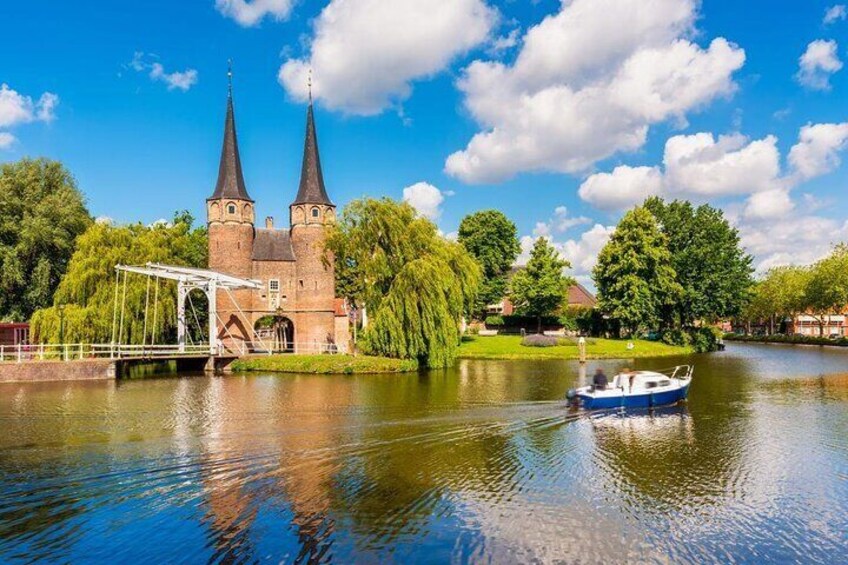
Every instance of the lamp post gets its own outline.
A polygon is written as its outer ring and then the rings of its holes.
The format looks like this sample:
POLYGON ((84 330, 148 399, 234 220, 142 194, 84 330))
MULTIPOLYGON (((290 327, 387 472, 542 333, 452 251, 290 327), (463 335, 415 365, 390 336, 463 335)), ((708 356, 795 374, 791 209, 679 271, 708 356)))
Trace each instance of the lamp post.
POLYGON ((64 311, 65 305, 61 304, 57 306, 59 314, 60 319, 59 334, 59 340, 60 344, 64 344, 64 311))

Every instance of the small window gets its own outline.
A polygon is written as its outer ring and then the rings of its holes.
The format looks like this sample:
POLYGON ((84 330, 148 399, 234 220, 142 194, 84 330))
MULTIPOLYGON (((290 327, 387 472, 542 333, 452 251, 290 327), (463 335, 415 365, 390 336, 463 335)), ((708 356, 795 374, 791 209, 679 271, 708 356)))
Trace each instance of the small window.
POLYGON ((302 280, 298 280, 299 288, 304 288, 304 281, 302 280))
POLYGON ((311 214, 313 218, 318 218, 320 213, 319 209, 317 207, 313 207, 311 211, 311 214))
POLYGON ((280 281, 277 279, 270 279, 268 284, 269 290, 269 292, 279 292, 280 288, 280 281))
POLYGON ((236 206, 233 204, 229 204, 227 208, 229 214, 235 214, 236 212, 236 206))

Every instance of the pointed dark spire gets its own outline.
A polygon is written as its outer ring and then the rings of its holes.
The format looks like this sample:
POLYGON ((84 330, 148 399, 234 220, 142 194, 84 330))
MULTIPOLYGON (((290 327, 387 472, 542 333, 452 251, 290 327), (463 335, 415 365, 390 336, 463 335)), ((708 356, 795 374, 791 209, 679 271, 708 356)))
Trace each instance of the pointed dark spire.
POLYGON ((228 95, 223 144, 219 167, 219 173, 215 191, 209 199, 231 199, 253 201, 246 190, 239 153, 234 114, 232 90, 232 67, 230 62, 228 73, 228 95))
POLYGON ((297 196, 293 204, 319 204, 332 205, 325 188, 321 166, 311 98, 311 74, 310 77, 310 101, 307 114, 306 134, 300 184, 297 196))

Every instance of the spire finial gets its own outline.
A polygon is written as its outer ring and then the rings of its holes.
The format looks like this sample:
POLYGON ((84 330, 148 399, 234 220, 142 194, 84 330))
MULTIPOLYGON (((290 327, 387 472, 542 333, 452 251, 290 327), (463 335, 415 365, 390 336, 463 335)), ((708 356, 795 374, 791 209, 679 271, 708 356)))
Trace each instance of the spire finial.
POLYGON ((312 69, 310 66, 308 73, 308 87, 309 99, 309 103, 311 106, 313 102, 312 87, 312 69))
POLYGON ((233 75, 232 66, 232 59, 228 59, 228 74, 227 72, 228 80, 228 94, 231 98, 232 96, 232 79, 233 75))

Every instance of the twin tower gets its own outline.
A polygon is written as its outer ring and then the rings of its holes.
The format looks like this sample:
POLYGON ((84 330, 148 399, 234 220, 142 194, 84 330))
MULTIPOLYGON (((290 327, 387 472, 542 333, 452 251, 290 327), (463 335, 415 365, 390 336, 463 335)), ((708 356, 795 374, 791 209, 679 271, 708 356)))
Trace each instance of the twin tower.
POLYGON ((336 209, 327 194, 323 178, 311 99, 307 111, 306 130, 300 182, 296 196, 289 207, 289 227, 275 228, 271 217, 266 218, 264 228, 255 226, 255 203, 248 193, 243 176, 235 124, 232 90, 228 94, 223 144, 216 187, 207 204, 210 269, 237 277, 261 281, 263 290, 241 290, 228 294, 219 292, 217 298, 218 340, 233 351, 246 347, 312 353, 335 347, 346 348, 348 338, 348 321, 340 300, 336 300, 334 265, 324 257, 324 243, 327 227, 336 221, 336 209))

